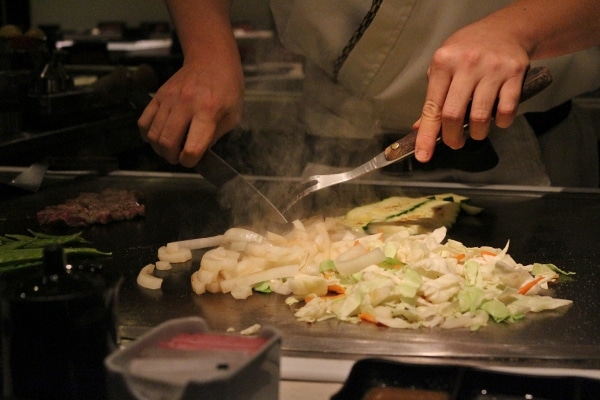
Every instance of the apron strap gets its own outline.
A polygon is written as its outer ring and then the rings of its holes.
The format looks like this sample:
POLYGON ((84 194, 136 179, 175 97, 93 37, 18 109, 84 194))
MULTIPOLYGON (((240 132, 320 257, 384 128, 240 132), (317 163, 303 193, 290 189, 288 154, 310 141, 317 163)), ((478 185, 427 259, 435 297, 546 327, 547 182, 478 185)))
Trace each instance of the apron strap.
POLYGON ((370 9, 365 16, 361 22, 358 28, 354 33, 342 51, 340 55, 334 62, 334 66, 333 73, 334 79, 336 82, 339 71, 350 53, 353 49, 356 44, 360 39, 365 31, 368 27, 374 18, 383 0, 373 0, 372 5, 370 9))

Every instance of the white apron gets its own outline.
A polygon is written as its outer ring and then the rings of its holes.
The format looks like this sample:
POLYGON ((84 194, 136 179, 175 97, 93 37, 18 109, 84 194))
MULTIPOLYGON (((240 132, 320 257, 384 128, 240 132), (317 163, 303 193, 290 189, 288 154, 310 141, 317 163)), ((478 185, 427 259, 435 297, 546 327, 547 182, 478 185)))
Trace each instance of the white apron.
MULTIPOLYGON (((507 0, 374 0, 272 0, 271 5, 280 38, 289 49, 306 56, 306 76, 303 99, 303 117, 308 134, 323 137, 337 137, 369 139, 384 133, 407 133, 420 115, 426 91, 426 73, 434 51, 456 30, 489 14, 511 2, 507 0), (367 27, 352 47, 347 44, 369 17, 367 27)), ((425 179, 488 183, 576 186, 598 186, 597 166, 589 181, 584 182, 548 180, 537 139, 531 129, 521 117, 510 129, 492 129, 490 137, 500 158, 500 164, 492 170, 480 173, 447 170, 424 174, 425 179)), ((566 56, 538 61, 535 65, 548 65, 554 78, 551 86, 521 106, 518 112, 545 111, 576 96, 600 87, 600 47, 566 56)), ((583 160, 584 166, 598 161, 593 129, 574 133, 572 120, 565 138, 555 134, 563 149, 572 142, 584 146, 592 160, 583 160)), ((572 168, 579 167, 582 161, 579 156, 572 168)), ((577 154, 580 148, 570 152, 577 154)), ((546 142, 545 148, 553 147, 546 142)))

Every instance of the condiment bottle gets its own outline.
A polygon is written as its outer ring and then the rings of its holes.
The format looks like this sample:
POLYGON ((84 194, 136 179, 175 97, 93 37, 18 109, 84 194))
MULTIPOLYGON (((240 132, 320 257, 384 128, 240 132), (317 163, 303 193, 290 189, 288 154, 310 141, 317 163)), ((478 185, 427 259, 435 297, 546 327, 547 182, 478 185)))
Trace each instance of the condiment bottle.
POLYGON ((44 273, 6 282, 0 301, 1 307, 1 318, 3 393, 6 398, 25 399, 106 399, 106 374, 103 359, 116 348, 116 331, 114 307, 120 279, 112 279, 103 273, 84 268, 76 269, 66 265, 64 252, 61 246, 50 246, 44 250, 44 273))
POLYGON ((38 82, 38 90, 40 94, 54 94, 64 92, 73 89, 73 79, 68 73, 63 64, 64 52, 58 51, 59 50, 53 52, 50 61, 45 65, 40 74, 38 82))

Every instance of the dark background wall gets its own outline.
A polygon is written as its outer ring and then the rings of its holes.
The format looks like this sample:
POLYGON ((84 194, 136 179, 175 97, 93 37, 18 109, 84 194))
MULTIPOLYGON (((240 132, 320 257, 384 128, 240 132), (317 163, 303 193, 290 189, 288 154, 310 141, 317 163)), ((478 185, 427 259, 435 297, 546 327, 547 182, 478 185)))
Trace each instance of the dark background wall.
POLYGON ((29 1, 0 0, 0 25, 13 24, 21 26, 30 27, 30 5, 29 1))

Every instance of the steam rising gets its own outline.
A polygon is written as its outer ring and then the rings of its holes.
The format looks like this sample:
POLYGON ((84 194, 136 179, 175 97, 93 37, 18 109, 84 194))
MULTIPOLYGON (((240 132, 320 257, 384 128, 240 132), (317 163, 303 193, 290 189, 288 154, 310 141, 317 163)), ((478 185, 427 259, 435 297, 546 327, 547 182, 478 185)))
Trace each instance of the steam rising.
MULTIPOLYGON (((246 78, 246 89, 244 115, 241 126, 221 139, 213 149, 243 174, 276 206, 284 201, 294 186, 310 175, 337 172, 358 166, 382 150, 377 143, 368 140, 326 139, 310 135, 302 121, 302 87, 303 81, 302 60, 281 50, 276 44, 271 44, 271 51, 259 51, 264 59, 254 59, 251 66, 246 65, 246 71, 252 71, 246 78), (331 166, 338 167, 336 171, 331 170, 331 166)), ((359 190, 333 187, 312 194, 294 206, 286 217, 290 220, 297 218, 307 218, 316 214, 328 212, 332 215, 340 214, 343 208, 375 199, 373 192, 366 193, 364 186, 359 190)), ((248 225, 255 227, 271 226, 259 201, 234 184, 220 190, 220 203, 231 209, 233 226, 248 225)))

